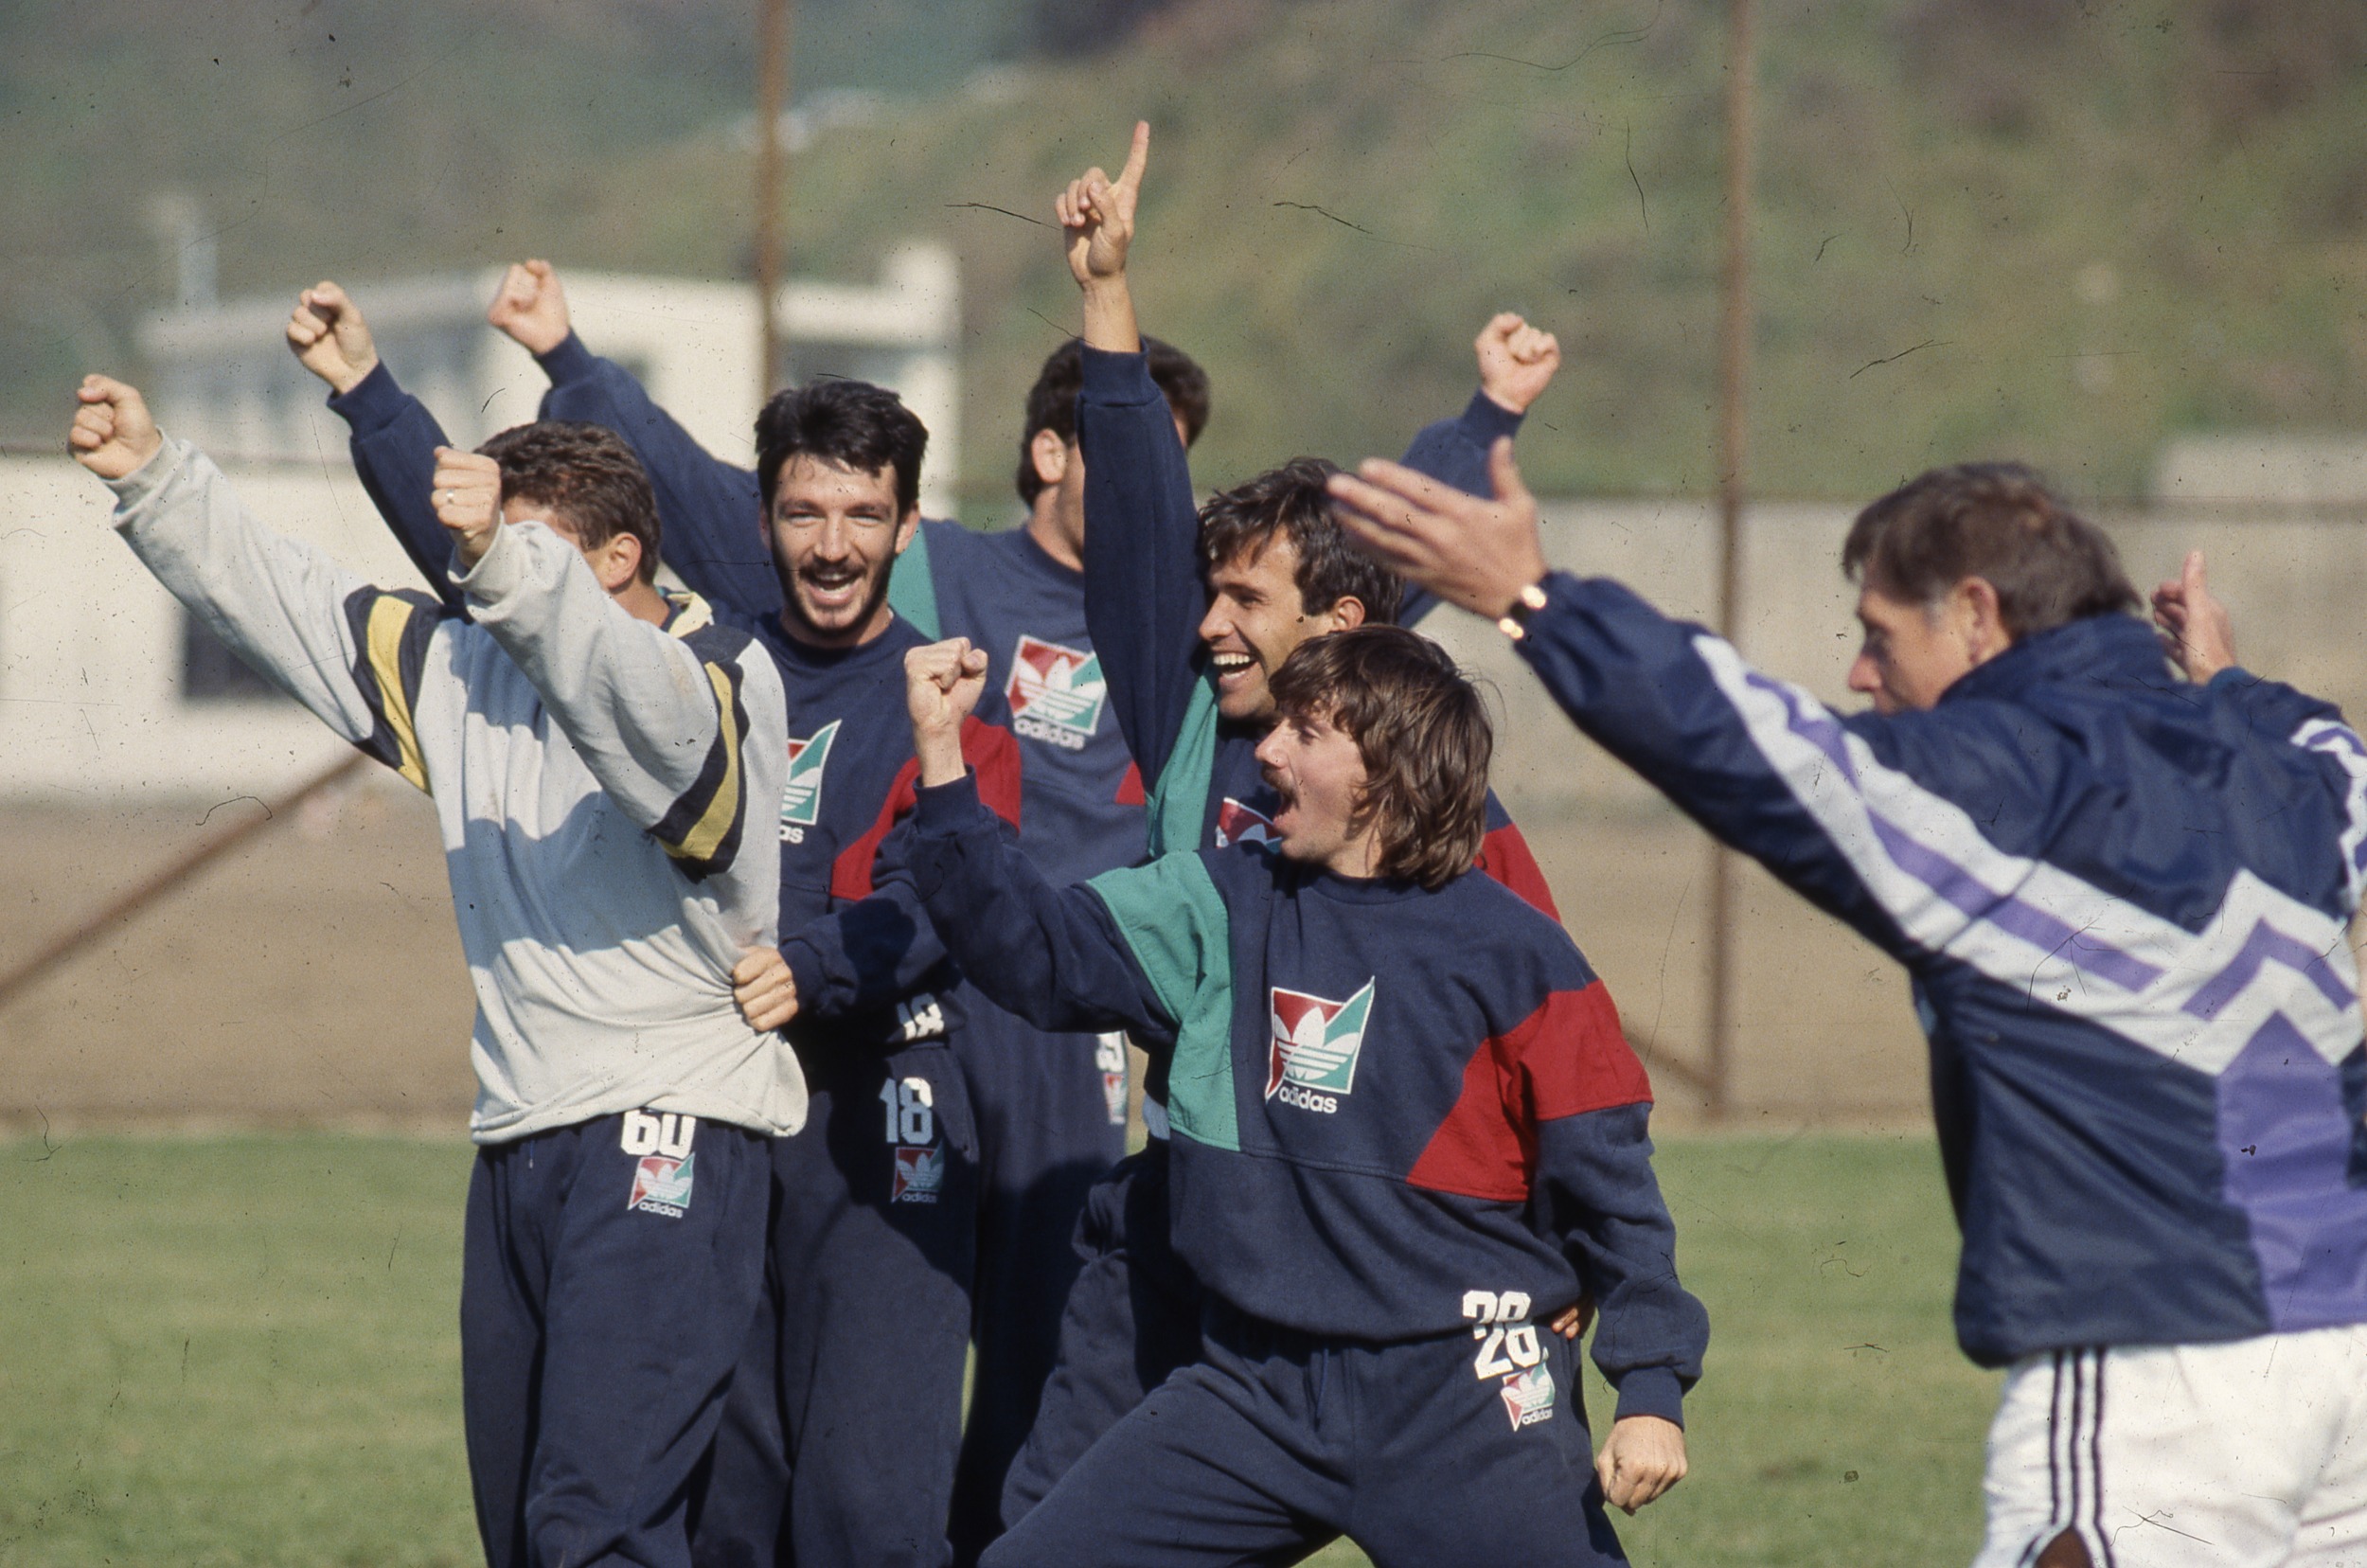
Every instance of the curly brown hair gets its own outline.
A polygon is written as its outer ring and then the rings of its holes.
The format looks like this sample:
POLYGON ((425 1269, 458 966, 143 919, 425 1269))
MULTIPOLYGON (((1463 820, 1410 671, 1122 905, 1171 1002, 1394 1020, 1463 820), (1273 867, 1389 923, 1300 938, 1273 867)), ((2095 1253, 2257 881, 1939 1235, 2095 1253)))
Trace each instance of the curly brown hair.
POLYGON ((1326 459, 1301 456, 1210 498, 1200 510, 1199 546, 1202 575, 1243 555, 1260 552, 1277 538, 1290 541, 1296 553, 1295 579, 1305 615, 1318 615, 1350 597, 1361 603, 1366 623, 1395 624, 1403 602, 1404 580, 1354 544, 1340 522, 1326 485, 1340 470, 1326 459))
POLYGON ((1277 713, 1284 718, 1323 718, 1355 740, 1367 775, 1350 827, 1359 832, 1371 824, 1378 834, 1379 873, 1434 889, 1474 867, 1484 837, 1493 730, 1478 691, 1441 647, 1412 632, 1387 625, 1368 625, 1309 639, 1291 653, 1271 680, 1277 713))
POLYGON ((637 456, 622 438, 606 428, 580 422, 543 420, 502 431, 476 450, 500 464, 503 499, 521 498, 550 508, 575 528, 580 548, 596 549, 620 533, 632 534, 642 545, 637 576, 645 582, 653 581, 659 560, 660 526, 652 488, 637 456))

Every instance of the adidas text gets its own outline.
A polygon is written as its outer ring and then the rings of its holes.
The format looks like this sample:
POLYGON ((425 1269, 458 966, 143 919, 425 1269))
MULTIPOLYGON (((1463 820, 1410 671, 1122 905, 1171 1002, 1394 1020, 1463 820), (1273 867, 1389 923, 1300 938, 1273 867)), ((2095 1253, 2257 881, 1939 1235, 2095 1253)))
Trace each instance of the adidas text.
POLYGON ((1023 738, 1038 739, 1073 751, 1081 751, 1090 738, 1072 729, 1027 717, 1022 716, 1014 719, 1011 728, 1014 733, 1023 738))
POLYGON ((1337 1096, 1313 1092, 1295 1084, 1285 1083, 1276 1093, 1275 1097, 1285 1104, 1321 1114, 1336 1114, 1339 1108, 1337 1096))

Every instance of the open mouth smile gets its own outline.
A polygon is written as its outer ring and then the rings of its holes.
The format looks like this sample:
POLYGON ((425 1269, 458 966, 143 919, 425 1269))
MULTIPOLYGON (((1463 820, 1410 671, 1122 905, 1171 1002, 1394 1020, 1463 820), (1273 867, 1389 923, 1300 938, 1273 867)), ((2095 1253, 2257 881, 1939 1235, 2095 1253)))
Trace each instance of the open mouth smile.
POLYGON ((837 610, 851 607, 860 596, 864 575, 859 568, 807 567, 798 574, 798 580, 810 602, 817 609, 837 610))
POLYGON ((1220 686, 1230 688, 1238 685, 1257 668, 1257 661, 1250 653, 1227 650, 1212 653, 1211 662, 1220 686))

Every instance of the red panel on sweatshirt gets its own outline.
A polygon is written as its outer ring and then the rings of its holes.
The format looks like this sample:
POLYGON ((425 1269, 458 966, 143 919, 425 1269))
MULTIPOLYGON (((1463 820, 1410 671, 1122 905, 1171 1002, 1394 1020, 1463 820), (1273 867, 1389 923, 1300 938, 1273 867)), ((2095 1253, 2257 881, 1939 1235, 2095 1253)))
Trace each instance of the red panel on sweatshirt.
POLYGON ((1648 1078, 1620 1030, 1616 1010, 1605 987, 1598 981, 1576 991, 1557 991, 1515 1029, 1486 1042, 1467 1064, 1462 1093, 1406 1178, 1410 1185, 1480 1199, 1517 1202, 1527 1199, 1535 1156, 1535 1123, 1652 1099, 1648 1078))
MULTIPOLYGON (((1021 810, 1021 754, 1013 737, 1004 728, 985 722, 973 714, 964 719, 961 734, 964 757, 975 774, 981 801, 1004 820, 1017 828, 1021 810)), ((840 854, 832 867, 831 895, 838 900, 860 900, 874 892, 873 873, 879 848, 889 832, 917 805, 917 759, 906 763, 899 771, 872 827, 840 854)))

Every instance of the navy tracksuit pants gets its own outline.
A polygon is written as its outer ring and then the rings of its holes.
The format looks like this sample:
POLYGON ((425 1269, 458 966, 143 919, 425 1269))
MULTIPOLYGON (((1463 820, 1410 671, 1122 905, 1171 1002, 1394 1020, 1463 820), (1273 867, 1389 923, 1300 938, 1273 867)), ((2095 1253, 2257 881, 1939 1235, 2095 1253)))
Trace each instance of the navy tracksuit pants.
POLYGON ((960 1428, 975 1240, 976 1140, 961 1073, 942 1040, 890 1051, 832 1041, 798 1042, 810 1096, 807 1129, 774 1146, 774 1208, 765 1305, 748 1340, 696 1511, 693 1541, 700 1568, 942 1568, 949 1556, 946 1529, 960 1428))
POLYGON ((980 1167, 978 1249, 971 1331, 975 1353, 970 1408, 956 1472, 951 1530, 955 1563, 967 1568, 1000 1530, 1006 1474, 1029 1434, 1059 1347, 1063 1310, 1081 1265, 1075 1236, 1088 1194, 1124 1153, 1128 1059, 1120 1035, 1046 1034, 965 990, 953 1038, 978 1126, 980 1167))
POLYGON ((586 1568, 593 1564, 687 1565, 691 1559, 686 1511, 693 1475, 709 1449, 761 1291, 773 1139, 727 1124, 633 1111, 479 1149, 467 1206, 460 1318, 466 1441, 481 1538, 491 1568, 586 1568))
POLYGON ((1075 1250, 1082 1261, 1059 1321, 1057 1360, 1023 1446, 1009 1470, 1002 1497, 1003 1523, 1013 1526, 1047 1495, 1093 1444, 1174 1373, 1201 1357, 1203 1296, 1195 1275, 1171 1248, 1167 1141, 1154 1138, 1145 1149, 1125 1158, 1093 1187, 1076 1229, 1075 1250))
POLYGON ((1200 1565, 1293 1562, 1340 1535, 1353 1540, 1379 1568, 1504 1568, 1510 1564, 1581 1567, 1627 1560, 1604 1511, 1577 1387, 1575 1347, 1539 1327, 1539 1363, 1511 1377, 1479 1369, 1490 1346, 1465 1334, 1383 1345, 1322 1341, 1212 1305, 1201 1362, 1172 1376, 1087 1453, 1041 1504, 985 1554, 984 1568, 1196 1568, 1200 1565))

